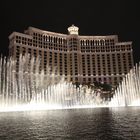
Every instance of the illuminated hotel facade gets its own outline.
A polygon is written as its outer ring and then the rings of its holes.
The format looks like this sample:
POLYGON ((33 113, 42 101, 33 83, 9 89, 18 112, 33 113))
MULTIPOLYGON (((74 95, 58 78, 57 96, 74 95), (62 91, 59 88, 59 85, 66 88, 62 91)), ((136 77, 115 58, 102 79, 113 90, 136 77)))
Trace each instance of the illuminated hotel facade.
MULTIPOLYGON (((9 56, 18 61, 20 54, 32 54, 29 56, 37 58, 35 57, 40 56, 40 71, 43 69, 46 74, 47 66, 49 66, 51 72, 53 69, 57 69, 56 75, 61 76, 63 75, 68 81, 83 83, 104 82, 104 83, 116 85, 121 81, 125 74, 127 74, 134 65, 133 58, 132 42, 118 42, 118 35, 98 36, 82 36, 78 34, 79 28, 73 25, 68 28, 68 34, 64 34, 46 31, 38 29, 33 27, 29 27, 24 33, 13 32, 9 37, 9 56)), ((18 64, 16 69, 18 72, 18 64)))

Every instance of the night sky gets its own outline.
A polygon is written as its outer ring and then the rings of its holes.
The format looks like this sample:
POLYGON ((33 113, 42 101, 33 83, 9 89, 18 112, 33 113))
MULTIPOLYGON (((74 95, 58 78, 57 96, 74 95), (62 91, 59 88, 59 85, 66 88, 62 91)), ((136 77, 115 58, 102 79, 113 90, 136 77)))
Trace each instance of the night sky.
POLYGON ((8 37, 13 31, 22 32, 30 26, 45 30, 50 31, 61 33, 67 33, 67 28, 73 24, 79 27, 79 35, 106 35, 117 34, 119 37, 119 41, 133 41, 134 59, 136 63, 140 61, 140 31, 139 33, 140 25, 140 8, 137 0, 85 0, 87 1, 81 0, 70 0, 72 1, 64 0, 6 0, 0 4, 0 13, 1 21, 0 19, 1 29, 0 33, 1 37, 0 53, 7 55, 8 53, 8 37))

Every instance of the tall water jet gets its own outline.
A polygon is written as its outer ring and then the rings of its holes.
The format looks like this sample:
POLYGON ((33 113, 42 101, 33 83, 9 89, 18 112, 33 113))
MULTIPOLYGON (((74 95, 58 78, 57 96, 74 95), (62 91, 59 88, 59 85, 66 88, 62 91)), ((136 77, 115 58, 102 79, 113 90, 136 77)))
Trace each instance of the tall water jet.
POLYGON ((139 65, 137 63, 136 66, 132 69, 131 69, 129 73, 125 76, 121 83, 120 83, 115 91, 114 95, 110 102, 109 101, 109 106, 113 107, 114 106, 118 106, 116 107, 123 106, 140 106, 140 62, 139 65))
POLYGON ((20 55, 19 61, 16 61, 11 58, 7 59, 8 58, 0 58, 0 111, 34 110, 53 109, 83 108, 103 107, 126 106, 140 106, 140 64, 135 66, 125 77, 119 85, 115 91, 111 101, 107 101, 100 97, 101 92, 99 92, 89 86, 85 85, 75 85, 71 82, 65 81, 65 76, 60 76, 56 67, 52 72, 50 67, 46 65, 46 72, 42 69, 40 72, 40 61, 39 57, 35 58, 31 58, 29 54, 24 56, 20 55), (18 71, 15 69, 18 63, 18 71))
POLYGON ((4 58, 5 59, 0 58, 0 111, 17 110, 48 109, 57 109, 70 108, 89 107, 93 107, 97 106, 102 105, 103 101, 97 93, 92 89, 87 87, 86 85, 84 86, 81 85, 77 86, 71 83, 64 80, 64 76, 56 75, 57 72, 53 72, 51 71, 49 66, 46 66, 47 72, 43 70, 40 71, 40 61, 39 57, 37 58, 32 58, 31 60, 30 55, 23 56, 21 54, 20 57, 18 61, 16 61, 11 58, 8 59, 4 58), (18 70, 17 72, 16 68, 18 62, 18 70))

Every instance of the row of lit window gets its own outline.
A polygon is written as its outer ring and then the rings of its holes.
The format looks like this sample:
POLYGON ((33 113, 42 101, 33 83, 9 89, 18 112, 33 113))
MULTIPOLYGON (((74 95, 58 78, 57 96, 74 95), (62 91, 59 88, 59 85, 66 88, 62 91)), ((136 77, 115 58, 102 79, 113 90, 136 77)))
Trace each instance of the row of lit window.
MULTIPOLYGON (((107 54, 107 61, 110 61, 110 56, 111 55, 107 54)), ((117 54, 118 61, 120 61, 121 54, 120 56, 120 54, 117 54)), ((131 62, 131 57, 130 53, 128 53, 129 59, 131 62)), ((115 57, 114 59, 115 55, 116 54, 112 54, 112 59, 115 60, 115 57)), ((100 57, 101 56, 97 55, 97 59, 98 57, 97 61, 99 61, 100 57)), ((127 59, 124 57, 128 54, 122 54, 122 56, 125 58, 123 59, 127 59)), ((19 51, 19 46, 17 46, 17 51, 19 51)), ((88 58, 87 59, 90 60, 90 58, 88 54, 87 56, 88 58)), ((42 51, 39 51, 40 56, 42 53, 42 51)), ((25 48, 23 48, 23 52, 25 53, 25 48)), ((31 52, 31 49, 28 49, 28 52, 31 52)), ((36 56, 36 52, 38 51, 34 50, 35 51, 34 53, 36 56)), ((104 58, 104 55, 100 55, 103 57, 101 58, 104 58)), ((50 52, 50 56, 52 53, 53 52, 50 52)), ((84 57, 81 59, 85 59, 84 57)), ((60 55, 62 55, 61 52, 60 55)), ((76 53, 75 55, 77 55, 76 53)), ((65 55, 66 55, 66 54, 65 53, 65 55)), ((93 54, 93 56, 94 56, 94 55, 93 54)), ((103 60, 104 60, 105 59, 103 59, 103 60)))
POLYGON ((128 48, 115 49, 115 46, 114 48, 104 49, 99 48, 89 49, 91 48, 85 49, 81 49, 81 52, 105 52, 118 51, 130 51, 132 49, 128 48))
POLYGON ((113 45, 114 44, 114 40, 113 39, 107 40, 103 39, 100 39, 96 40, 81 40, 80 42, 81 46, 104 46, 108 44, 113 45))
POLYGON ((44 35, 37 33, 33 33, 34 40, 35 39, 51 42, 58 43, 60 44, 65 43, 68 41, 64 38, 62 38, 55 36, 48 35, 44 35))

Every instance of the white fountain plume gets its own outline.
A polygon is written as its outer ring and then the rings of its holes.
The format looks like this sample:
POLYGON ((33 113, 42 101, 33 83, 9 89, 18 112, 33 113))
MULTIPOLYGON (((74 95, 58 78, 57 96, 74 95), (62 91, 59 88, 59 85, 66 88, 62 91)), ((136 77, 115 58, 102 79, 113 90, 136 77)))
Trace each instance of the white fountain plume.
POLYGON ((117 88, 115 92, 113 97, 109 103, 109 106, 112 107, 117 106, 115 107, 124 106, 140 106, 140 62, 139 65, 137 63, 136 66, 132 69, 130 71, 124 78, 117 88))
POLYGON ((57 68, 54 68, 52 72, 50 68, 51 67, 47 66, 46 67, 46 74, 43 68, 40 70, 41 66, 40 61, 41 61, 39 57, 35 58, 31 58, 30 54, 24 56, 20 55, 19 59, 15 60, 12 58, 6 59, 5 57, 3 60, 1 56, 0 61, 0 111, 15 111, 20 110, 18 111, 27 110, 33 110, 52 109, 81 108, 102 106, 100 96, 95 93, 93 89, 91 89, 86 86, 79 85, 79 87, 78 87, 70 82, 66 82, 65 80, 65 76, 60 76, 58 72, 57 73, 57 68))
POLYGON ((86 85, 75 85, 70 82, 65 81, 65 75, 60 76, 57 70, 57 68, 53 68, 53 71, 50 66, 46 66, 45 71, 41 66, 41 61, 39 57, 33 58, 29 55, 24 56, 20 55, 19 59, 15 60, 12 58, 7 59, 7 58, 0 57, 0 111, 13 111, 34 110, 59 109, 82 108, 104 107, 125 106, 140 106, 140 64, 135 66, 126 76, 117 88, 111 101, 104 101, 100 95, 100 91, 97 92, 94 88, 89 87, 86 85))

